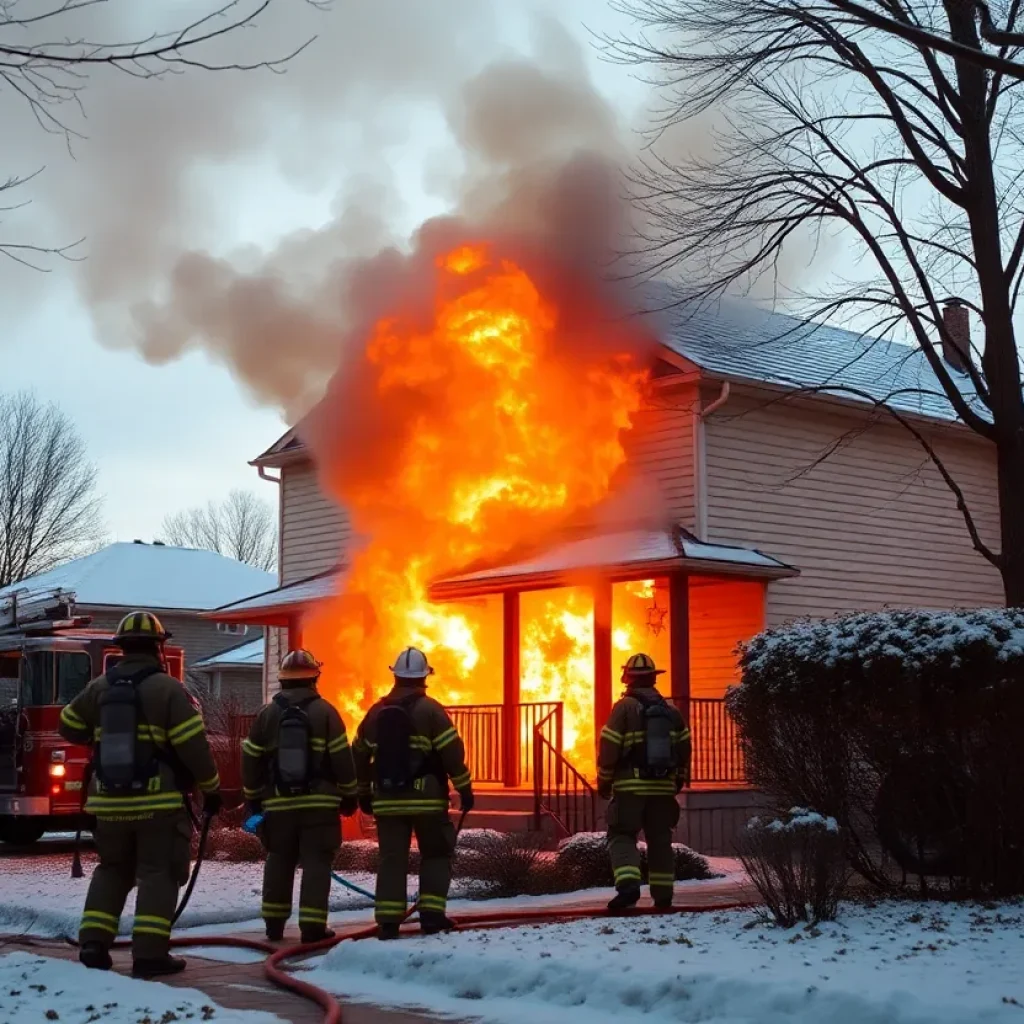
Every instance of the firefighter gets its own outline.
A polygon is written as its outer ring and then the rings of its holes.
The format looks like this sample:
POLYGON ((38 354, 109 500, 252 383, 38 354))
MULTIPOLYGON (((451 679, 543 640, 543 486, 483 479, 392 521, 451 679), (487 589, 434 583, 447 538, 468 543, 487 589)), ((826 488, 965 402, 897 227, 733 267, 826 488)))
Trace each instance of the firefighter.
POLYGON ((598 762, 598 792, 603 799, 612 798, 607 813, 609 849, 617 893, 607 906, 612 912, 632 908, 640 899, 641 873, 637 837, 643 829, 648 849, 648 880, 655 907, 671 908, 674 884, 674 859, 671 836, 680 814, 676 796, 688 780, 690 761, 690 731, 677 708, 665 701, 656 689, 657 675, 662 674, 648 654, 634 654, 623 667, 622 680, 626 688, 601 732, 598 762))
POLYGON ((69 742, 93 745, 93 756, 85 810, 96 818, 94 837, 99 862, 92 875, 80 927, 80 961, 89 968, 108 970, 111 966, 110 948, 116 936, 126 897, 133 887, 138 886, 132 938, 133 976, 149 978, 176 973, 185 967, 185 959, 169 955, 171 927, 179 889, 188 879, 192 828, 186 810, 187 793, 197 784, 204 797, 204 814, 213 817, 221 806, 219 775, 207 740, 203 719, 181 683, 163 671, 163 642, 170 636, 153 613, 138 610, 122 618, 114 638, 124 657, 104 675, 96 678, 60 713, 59 732, 69 742))
POLYGON ((464 745, 444 707, 426 694, 427 677, 435 672, 420 649, 410 647, 403 650, 389 670, 394 674, 394 689, 371 708, 357 731, 354 747, 361 811, 375 816, 379 847, 379 863, 375 899, 375 916, 380 940, 396 939, 406 910, 408 859, 413 833, 421 855, 419 916, 422 933, 435 934, 454 928, 446 913, 456 835, 449 817, 449 779, 460 796, 460 810, 467 814, 473 807, 473 794, 464 745))
POLYGON ((243 792, 251 814, 266 814, 260 830, 266 853, 261 911, 269 940, 279 941, 291 914, 295 869, 302 865, 298 921, 303 944, 331 938, 334 933, 327 927, 332 865, 341 843, 340 815, 351 816, 357 809, 355 769, 344 723, 336 709, 316 690, 321 667, 310 652, 301 649, 288 652, 279 667, 280 692, 260 710, 242 747, 243 792))

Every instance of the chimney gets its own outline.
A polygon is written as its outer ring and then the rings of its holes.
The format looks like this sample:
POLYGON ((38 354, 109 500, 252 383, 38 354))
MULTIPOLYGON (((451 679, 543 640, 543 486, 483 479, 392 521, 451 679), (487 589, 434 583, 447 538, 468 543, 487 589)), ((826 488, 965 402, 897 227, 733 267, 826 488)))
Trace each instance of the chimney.
POLYGON ((959 299, 951 298, 946 300, 943 309, 943 321, 945 329, 942 341, 942 353, 945 361, 955 372, 966 373, 970 362, 971 354, 970 324, 968 310, 959 299))

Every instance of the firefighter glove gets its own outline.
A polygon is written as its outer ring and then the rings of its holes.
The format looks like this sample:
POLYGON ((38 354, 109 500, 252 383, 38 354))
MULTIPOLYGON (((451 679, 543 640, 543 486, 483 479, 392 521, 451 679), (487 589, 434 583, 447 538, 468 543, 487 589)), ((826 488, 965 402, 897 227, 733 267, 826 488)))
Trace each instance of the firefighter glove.
POLYGON ((217 815, 221 809, 223 801, 220 792, 216 791, 204 795, 203 810, 206 817, 211 818, 217 815))
POLYGON ((359 802, 356 797, 350 796, 346 796, 341 799, 340 808, 341 815, 344 817, 350 817, 354 815, 359 806, 359 802))
POLYGON ((358 806, 360 811, 364 814, 369 816, 373 816, 373 802, 371 796, 362 796, 358 798, 358 806))
POLYGON ((475 801, 473 793, 471 789, 459 790, 460 802, 460 812, 465 813, 472 811, 475 801))

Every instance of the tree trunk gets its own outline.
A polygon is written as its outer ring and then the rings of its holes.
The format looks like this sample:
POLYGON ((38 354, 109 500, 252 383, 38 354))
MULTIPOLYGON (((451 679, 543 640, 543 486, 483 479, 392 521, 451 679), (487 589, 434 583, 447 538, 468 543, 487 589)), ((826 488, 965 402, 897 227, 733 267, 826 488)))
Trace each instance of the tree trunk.
POLYGON ((1008 438, 997 443, 998 486, 1001 533, 1002 574, 1006 604, 1010 607, 1024 607, 1024 426, 1021 426, 1008 438))

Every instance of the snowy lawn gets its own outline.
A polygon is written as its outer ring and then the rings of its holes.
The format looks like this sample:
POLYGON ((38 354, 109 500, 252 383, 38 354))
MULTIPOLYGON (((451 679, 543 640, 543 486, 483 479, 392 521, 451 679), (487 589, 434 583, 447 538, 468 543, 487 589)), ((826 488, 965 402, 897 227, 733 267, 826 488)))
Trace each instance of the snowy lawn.
MULTIPOLYGON (((70 853, 37 853, 0 858, 0 933, 56 937, 77 935, 78 924, 95 858, 91 850, 83 853, 84 878, 70 878, 70 853)), ((195 890, 178 926, 178 935, 182 929, 199 928, 211 934, 225 929, 205 926, 234 925, 231 931, 263 929, 259 918, 263 864, 208 861, 202 865, 195 890)), ((457 880, 452 887, 452 912, 477 912, 509 906, 541 906, 562 904, 603 897, 607 890, 593 890, 508 901, 459 899, 466 883, 457 880)), ((371 901, 335 883, 331 896, 332 921, 350 922, 367 919, 371 901)), ((737 861, 710 859, 712 870, 728 879, 743 871, 737 861)), ((370 893, 375 885, 374 875, 347 871, 345 877, 370 893)), ((134 892, 128 898, 120 929, 122 936, 131 934, 134 892)), ((695 881, 677 883, 677 893, 709 883, 695 881)), ((409 879, 410 897, 418 888, 418 878, 412 874, 409 879)), ((710 884, 721 884, 724 878, 713 879, 710 884)), ((301 874, 297 871, 296 888, 301 874)))
POLYGON ((645 1019, 753 1024, 998 1024, 1024 1021, 1024 906, 1017 904, 987 910, 977 905, 890 903, 874 907, 846 904, 837 923, 784 931, 759 922, 751 912, 684 914, 645 919, 610 919, 409 939, 383 947, 375 941, 341 944, 321 961, 310 980, 347 997, 387 1005, 422 1007, 453 1016, 516 1024, 526 1016, 535 1024, 577 1024, 645 1019))
POLYGON ((284 1024, 279 1016, 263 1012, 229 1010, 212 1003, 202 992, 131 979, 112 972, 89 971, 77 963, 18 952, 0 955, 0 1024, 26 1024, 49 1021, 65 1024, 152 1024, 162 1021, 210 1021, 221 1024, 284 1024))

